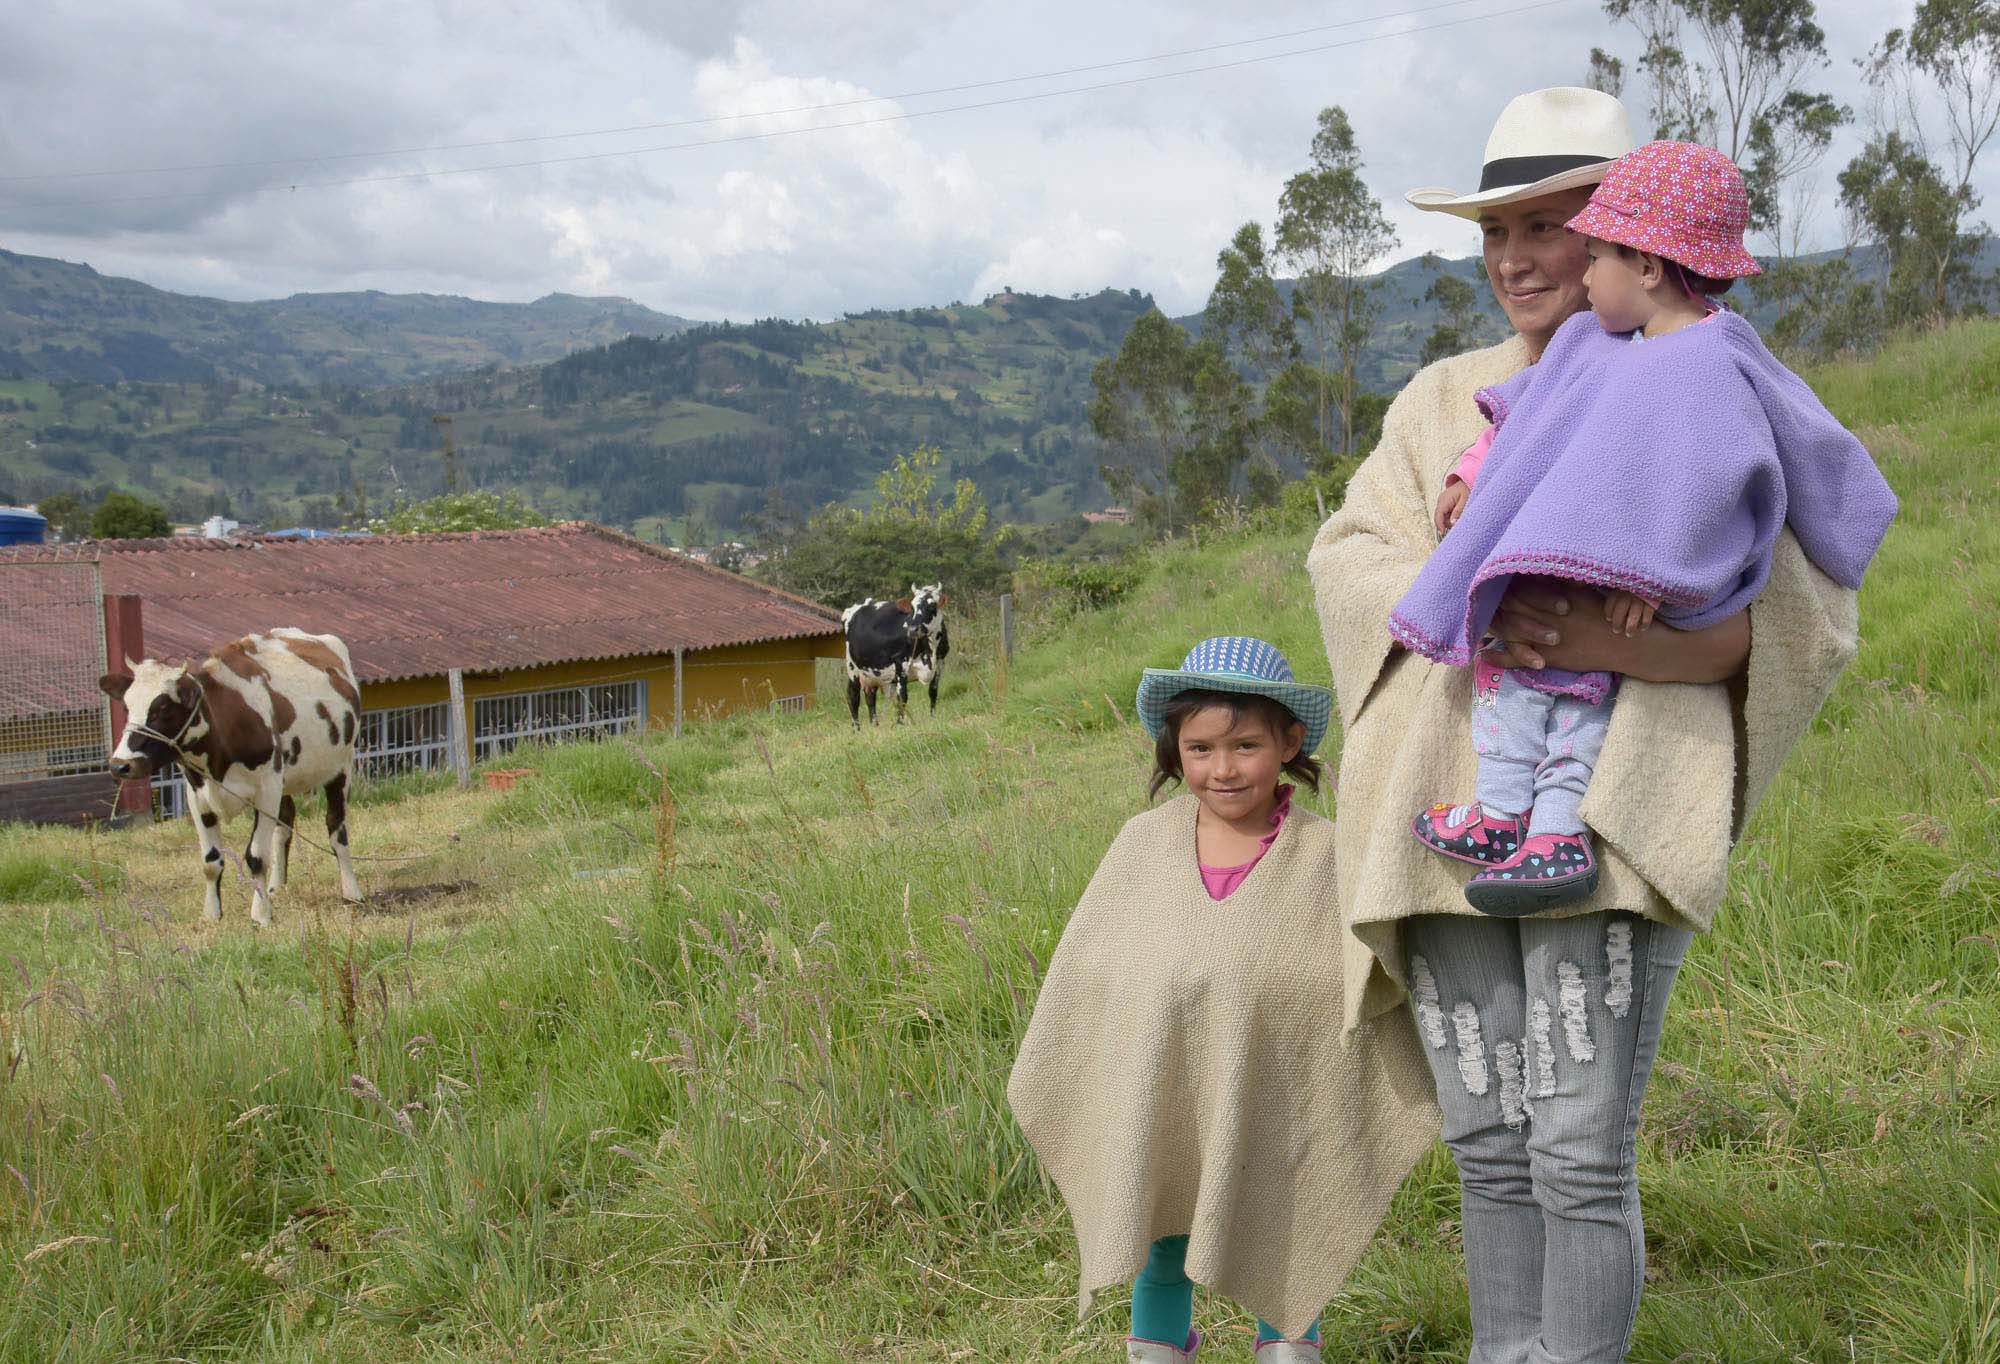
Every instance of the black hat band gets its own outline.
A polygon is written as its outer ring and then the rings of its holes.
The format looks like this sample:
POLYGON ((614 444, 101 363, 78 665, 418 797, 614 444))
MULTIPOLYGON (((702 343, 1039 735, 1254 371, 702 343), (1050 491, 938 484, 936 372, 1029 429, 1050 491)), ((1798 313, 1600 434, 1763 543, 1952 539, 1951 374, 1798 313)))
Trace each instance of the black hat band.
POLYGON ((1549 155, 1503 158, 1487 162, 1483 166, 1479 192, 1531 184, 1566 171, 1603 164, 1617 158, 1596 154, 1555 154, 1549 155))

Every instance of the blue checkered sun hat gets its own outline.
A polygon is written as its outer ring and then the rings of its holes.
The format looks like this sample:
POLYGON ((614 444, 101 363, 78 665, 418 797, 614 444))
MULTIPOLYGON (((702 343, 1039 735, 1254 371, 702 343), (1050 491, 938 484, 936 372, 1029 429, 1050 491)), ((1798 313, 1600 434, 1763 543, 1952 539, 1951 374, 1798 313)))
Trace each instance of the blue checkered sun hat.
POLYGON ((1289 708, 1307 729, 1301 753, 1313 753, 1325 735, 1330 722, 1332 697, 1327 688, 1297 682, 1285 656, 1269 642, 1247 636, 1217 636, 1198 643, 1186 656, 1179 669, 1145 669, 1136 694, 1139 719, 1150 736, 1157 739, 1163 728, 1165 708, 1175 695, 1190 689, 1269 696, 1289 708))

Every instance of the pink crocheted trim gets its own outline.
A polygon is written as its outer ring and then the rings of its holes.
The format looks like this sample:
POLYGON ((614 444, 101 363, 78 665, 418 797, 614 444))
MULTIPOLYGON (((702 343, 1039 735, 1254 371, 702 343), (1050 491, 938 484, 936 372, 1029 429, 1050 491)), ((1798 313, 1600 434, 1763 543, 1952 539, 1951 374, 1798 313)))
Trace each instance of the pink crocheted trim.
POLYGON ((1392 613, 1388 626, 1392 636, 1406 647, 1435 661, 1455 666, 1467 666, 1471 662, 1473 651, 1446 645, 1443 641, 1412 625, 1399 613, 1392 613))
MULTIPOLYGON (((1538 553, 1500 556, 1487 562, 1479 571, 1470 586, 1463 636, 1469 641, 1473 633, 1473 599, 1484 584, 1500 577, 1525 575, 1554 577, 1610 591, 1628 591, 1663 605, 1694 606, 1702 603, 1698 596, 1653 577, 1574 555, 1538 553)), ((1479 651, 1469 645, 1452 645, 1415 625, 1399 611, 1393 612, 1388 623, 1392 636, 1407 647, 1435 661, 1454 666, 1468 666, 1479 651)))
POLYGON ((1615 675, 1606 672, 1596 671, 1576 674, 1573 681, 1562 683, 1549 681, 1544 670, 1518 669, 1518 673, 1524 685, 1545 694, 1570 697, 1594 705, 1600 705, 1610 698, 1616 688, 1615 675))
POLYGON ((1467 634, 1471 629, 1471 598, 1485 583, 1502 576, 1515 575, 1551 576, 1608 590, 1628 591, 1664 605, 1687 606, 1699 605, 1702 599, 1687 591, 1675 588, 1654 577, 1611 566, 1580 556, 1540 552, 1500 556, 1488 561, 1475 576, 1468 593, 1467 634))
POLYGON ((1495 387, 1486 387, 1476 391, 1474 401, 1493 426, 1498 427, 1503 424, 1509 415, 1510 411, 1507 400, 1495 387))

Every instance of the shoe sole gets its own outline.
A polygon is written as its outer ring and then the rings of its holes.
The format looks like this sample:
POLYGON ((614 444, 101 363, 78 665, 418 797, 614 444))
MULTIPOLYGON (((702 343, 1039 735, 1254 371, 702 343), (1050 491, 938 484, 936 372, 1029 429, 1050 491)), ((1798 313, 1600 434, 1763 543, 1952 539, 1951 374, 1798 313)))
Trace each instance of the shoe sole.
POLYGON ((1506 858, 1485 859, 1448 849, 1433 842, 1424 834, 1425 815, 1419 814, 1413 821, 1410 827, 1411 834, 1427 849, 1441 856, 1470 865, 1485 868, 1497 865, 1506 858))
POLYGON ((1599 869, 1593 865, 1588 871, 1569 877, 1539 881, 1474 881, 1467 884, 1464 894, 1467 900, 1478 912, 1495 917, 1523 917, 1583 899, 1595 892, 1599 878, 1599 869))

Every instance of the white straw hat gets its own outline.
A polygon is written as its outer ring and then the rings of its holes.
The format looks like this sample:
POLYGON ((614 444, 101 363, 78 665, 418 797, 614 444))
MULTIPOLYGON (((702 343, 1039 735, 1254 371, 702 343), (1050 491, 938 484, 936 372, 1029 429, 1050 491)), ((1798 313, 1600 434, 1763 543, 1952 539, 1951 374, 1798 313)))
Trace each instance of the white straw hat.
POLYGON ((1627 111, 1618 99, 1601 91, 1577 87, 1553 87, 1517 96, 1505 106, 1488 137, 1479 189, 1467 195, 1446 188, 1422 188, 1407 192, 1407 201, 1423 210, 1446 212, 1476 221, 1482 209, 1600 182, 1611 162, 1635 147, 1627 111))

